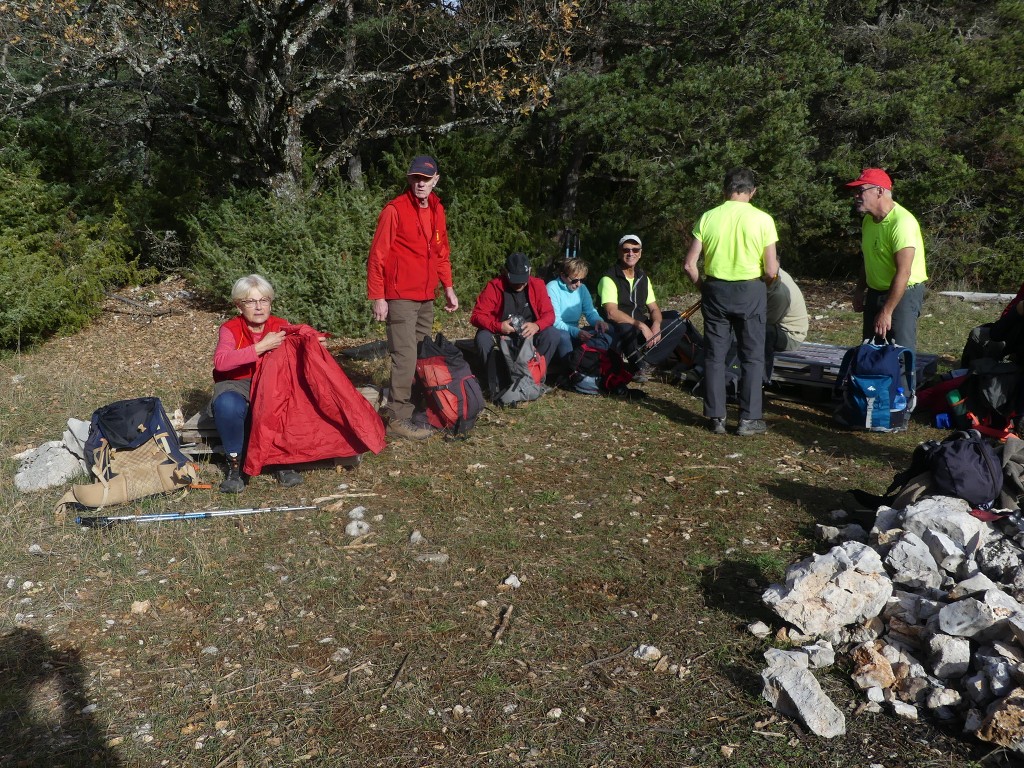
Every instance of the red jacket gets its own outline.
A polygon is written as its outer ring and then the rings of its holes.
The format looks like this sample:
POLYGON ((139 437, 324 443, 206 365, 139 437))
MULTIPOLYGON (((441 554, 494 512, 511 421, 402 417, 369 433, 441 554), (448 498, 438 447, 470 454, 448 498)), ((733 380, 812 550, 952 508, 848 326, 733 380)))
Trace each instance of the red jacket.
MULTIPOLYGON (((501 324, 506 318, 502 317, 504 306, 504 293, 508 285, 506 276, 500 276, 489 281, 476 300, 471 316, 470 321, 473 326, 490 331, 495 334, 501 334, 501 324)), ((540 278, 530 277, 527 284, 528 302, 533 311, 540 331, 554 325, 555 315, 545 284, 540 278)))
POLYGON ((453 286, 445 211, 438 197, 433 192, 429 196, 427 209, 421 209, 411 190, 407 191, 390 201, 381 212, 370 250, 367 268, 367 291, 369 300, 386 299, 400 299, 418 301, 434 301, 438 282, 447 288, 453 286))
POLYGON ((266 465, 291 464, 354 456, 369 451, 378 454, 385 446, 385 429, 382 421, 369 401, 359 393, 335 360, 319 342, 320 334, 309 325, 284 326, 287 334, 280 347, 263 355, 252 382, 251 425, 243 470, 250 476, 259 474, 266 465))

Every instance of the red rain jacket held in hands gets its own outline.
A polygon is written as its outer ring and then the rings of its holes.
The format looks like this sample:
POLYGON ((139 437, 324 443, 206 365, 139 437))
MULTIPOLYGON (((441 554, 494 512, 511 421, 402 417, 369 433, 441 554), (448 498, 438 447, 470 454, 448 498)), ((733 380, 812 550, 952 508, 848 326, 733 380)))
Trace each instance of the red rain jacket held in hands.
POLYGON ((252 382, 250 412, 251 426, 243 470, 249 476, 258 475, 266 465, 291 464, 354 456, 366 452, 379 453, 385 446, 385 429, 381 419, 366 398, 359 393, 336 361, 319 341, 320 333, 308 325, 287 325, 282 328, 287 334, 280 347, 262 355, 252 382))

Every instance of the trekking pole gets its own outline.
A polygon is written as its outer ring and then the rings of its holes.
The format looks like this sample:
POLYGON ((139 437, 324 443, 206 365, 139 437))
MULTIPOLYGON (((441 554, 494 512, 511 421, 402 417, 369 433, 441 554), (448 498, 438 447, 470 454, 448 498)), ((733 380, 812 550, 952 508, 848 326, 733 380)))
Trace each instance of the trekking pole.
POLYGON ((703 301, 699 298, 695 303, 685 310, 676 318, 671 321, 656 334, 649 341, 625 357, 625 360, 630 363, 639 363, 653 347, 660 342, 662 336, 672 332, 681 324, 685 322, 699 310, 703 301))
POLYGON ((299 511, 305 511, 317 509, 315 505, 300 505, 298 506, 286 506, 188 512, 173 512, 138 515, 84 517, 76 517, 75 522, 85 527, 106 527, 121 522, 128 522, 141 523, 177 520, 189 520, 206 519, 218 517, 241 516, 263 513, 299 511))

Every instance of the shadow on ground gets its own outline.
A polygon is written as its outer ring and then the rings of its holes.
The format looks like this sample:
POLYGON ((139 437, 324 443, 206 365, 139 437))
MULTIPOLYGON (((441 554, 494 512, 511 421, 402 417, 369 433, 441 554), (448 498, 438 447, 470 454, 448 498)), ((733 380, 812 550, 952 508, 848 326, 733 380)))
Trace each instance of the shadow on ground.
POLYGON ((101 768, 115 768, 122 765, 117 756, 106 744, 105 734, 89 710, 84 685, 84 674, 78 651, 54 649, 42 634, 34 630, 16 629, 0 639, 0 765, 15 765, 21 768, 73 768, 86 765, 101 768))

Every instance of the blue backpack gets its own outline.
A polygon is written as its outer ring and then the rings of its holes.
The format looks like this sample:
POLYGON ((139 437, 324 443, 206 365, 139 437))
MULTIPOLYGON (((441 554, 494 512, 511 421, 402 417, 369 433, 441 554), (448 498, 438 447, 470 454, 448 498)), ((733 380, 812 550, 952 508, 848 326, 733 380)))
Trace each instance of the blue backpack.
POLYGON ((836 422, 848 428, 885 432, 902 431, 908 427, 911 414, 916 404, 916 359, 912 350, 889 343, 877 344, 867 338, 862 344, 847 351, 841 363, 834 393, 840 401, 833 416, 836 422), (902 399, 899 392, 902 388, 902 399))

